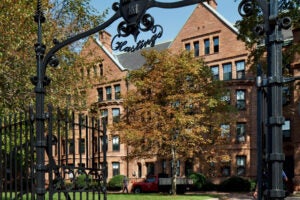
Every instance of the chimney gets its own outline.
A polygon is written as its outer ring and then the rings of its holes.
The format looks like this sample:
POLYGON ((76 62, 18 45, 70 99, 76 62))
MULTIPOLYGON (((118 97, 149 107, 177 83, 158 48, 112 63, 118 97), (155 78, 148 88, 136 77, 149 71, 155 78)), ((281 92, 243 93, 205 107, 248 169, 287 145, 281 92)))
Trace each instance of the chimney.
POLYGON ((216 0, 207 0, 207 4, 216 10, 217 8, 217 4, 216 0))
POLYGON ((102 32, 99 32, 99 38, 100 42, 104 45, 105 48, 111 52, 112 52, 111 47, 111 36, 108 32, 104 31, 100 31, 102 32))

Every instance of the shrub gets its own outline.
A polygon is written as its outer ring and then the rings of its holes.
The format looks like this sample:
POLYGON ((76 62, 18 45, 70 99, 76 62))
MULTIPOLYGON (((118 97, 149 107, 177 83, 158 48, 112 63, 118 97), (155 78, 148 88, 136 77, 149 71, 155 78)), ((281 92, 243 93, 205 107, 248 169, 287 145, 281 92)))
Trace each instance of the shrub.
POLYGON ((85 174, 81 174, 77 177, 76 178, 75 182, 76 188, 80 189, 87 188, 88 188, 88 184, 91 180, 91 177, 85 174))
POLYGON ((201 190, 204 191, 216 191, 218 188, 219 187, 215 184, 209 181, 208 181, 202 186, 201 190))
POLYGON ((108 183, 107 188, 108 186, 108 190, 118 191, 122 189, 123 184, 123 180, 124 176, 122 175, 117 175, 113 177, 112 177, 108 183))
POLYGON ((249 192, 251 189, 251 184, 249 180, 234 176, 235 177, 231 177, 222 182, 219 186, 219 190, 221 191, 228 192, 249 192))
POLYGON ((193 173, 188 177, 193 180, 193 186, 192 190, 201 190, 203 186, 207 183, 206 179, 204 175, 200 173, 193 173))

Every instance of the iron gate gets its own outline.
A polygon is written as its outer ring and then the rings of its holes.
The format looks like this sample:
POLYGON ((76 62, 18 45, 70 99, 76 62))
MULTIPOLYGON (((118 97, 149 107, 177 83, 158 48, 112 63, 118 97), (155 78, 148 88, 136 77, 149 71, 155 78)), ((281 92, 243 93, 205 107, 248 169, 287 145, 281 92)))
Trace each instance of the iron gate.
MULTIPOLYGON (((52 106, 48 106, 48 111, 45 117, 45 123, 46 127, 45 132, 46 142, 44 154, 45 154, 45 165, 44 169, 45 175, 45 181, 46 199, 101 199, 101 192, 104 200, 106 198, 106 141, 106 132, 105 123, 101 127, 99 119, 81 114, 77 114, 68 110, 63 110, 57 109, 54 113, 52 106)), ((14 114, 0 118, 0 192, 1 190, 0 200, 5 199, 36 199, 36 187, 35 189, 37 161, 36 163, 36 150, 35 119, 32 107, 25 113, 14 114)))

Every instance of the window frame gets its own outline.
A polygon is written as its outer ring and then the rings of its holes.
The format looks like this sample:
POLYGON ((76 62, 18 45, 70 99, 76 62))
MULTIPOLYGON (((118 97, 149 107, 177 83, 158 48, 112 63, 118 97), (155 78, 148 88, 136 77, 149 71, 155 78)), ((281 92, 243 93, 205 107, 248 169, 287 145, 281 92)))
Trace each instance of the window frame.
POLYGON ((191 49, 191 44, 189 43, 185 43, 185 49, 186 51, 190 51, 191 49))
POLYGON ((112 137, 112 150, 115 151, 120 151, 120 137, 116 135, 112 137))
POLYGON ((236 172, 237 176, 245 176, 246 174, 247 158, 245 155, 237 155, 236 158, 236 170, 237 170, 236 172), (242 172, 239 171, 242 170, 242 172))
POLYGON ((120 162, 112 162, 112 172, 113 176, 120 175, 120 162))
POLYGON ((116 84, 115 86, 114 84, 114 89, 115 99, 117 100, 121 99, 121 88, 120 84, 116 84))
POLYGON ((120 108, 112 108, 112 111, 113 123, 119 123, 120 121, 121 112, 120 114, 120 108))
POLYGON ((236 79, 242 80, 240 79, 245 79, 245 69, 246 65, 245 67, 246 64, 244 60, 240 60, 242 61, 237 61, 235 62, 236 68, 236 79), (243 63, 243 65, 240 65, 238 64, 243 63))
POLYGON ((242 89, 238 89, 237 91, 236 89, 236 108, 239 110, 246 110, 246 90, 242 89), (239 95, 241 94, 243 93, 243 95, 239 95))
POLYGON ((214 51, 214 53, 219 53, 219 36, 215 36, 214 38, 213 36, 214 51))
POLYGON ((246 142, 246 123, 244 122, 237 122, 236 127, 236 139, 237 143, 242 143, 246 142))
POLYGON ((284 140, 290 140, 291 138, 291 121, 290 119, 286 119, 283 125, 282 126, 282 136, 284 140))
POLYGON ((80 154, 84 154, 85 152, 86 144, 85 143, 85 139, 84 138, 80 138, 79 140, 78 138, 78 153, 80 154))
POLYGON ((193 42, 194 48, 194 55, 195 57, 199 57, 200 55, 200 46, 199 41, 195 41, 193 42))
POLYGON ((210 67, 213 75, 213 79, 216 80, 220 80, 220 76, 219 72, 220 70, 219 69, 219 65, 215 65, 210 67), (216 69, 217 69, 217 71, 213 70, 216 69))
POLYGON ((222 65, 223 69, 223 80, 232 80, 232 63, 226 63, 222 65))
POLYGON ((106 99, 107 101, 112 100, 112 87, 111 86, 107 86, 106 88, 105 86, 106 95, 106 99))
POLYGON ((210 53, 210 39, 208 38, 206 39, 204 39, 204 53, 205 55, 209 55, 210 53))
POLYGON ((104 101, 104 97, 103 88, 101 87, 102 88, 97 88, 98 98, 98 102, 103 102, 104 101))

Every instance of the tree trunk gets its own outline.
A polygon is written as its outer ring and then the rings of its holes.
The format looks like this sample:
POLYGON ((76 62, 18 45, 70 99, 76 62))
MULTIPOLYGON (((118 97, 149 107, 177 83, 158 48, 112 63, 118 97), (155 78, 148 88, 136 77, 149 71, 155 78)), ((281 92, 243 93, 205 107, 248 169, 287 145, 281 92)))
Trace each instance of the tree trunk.
POLYGON ((173 171, 172 176, 172 194, 175 195, 176 195, 176 178, 177 174, 176 171, 177 165, 176 150, 174 146, 172 149, 172 166, 173 168, 172 173, 173 171))

